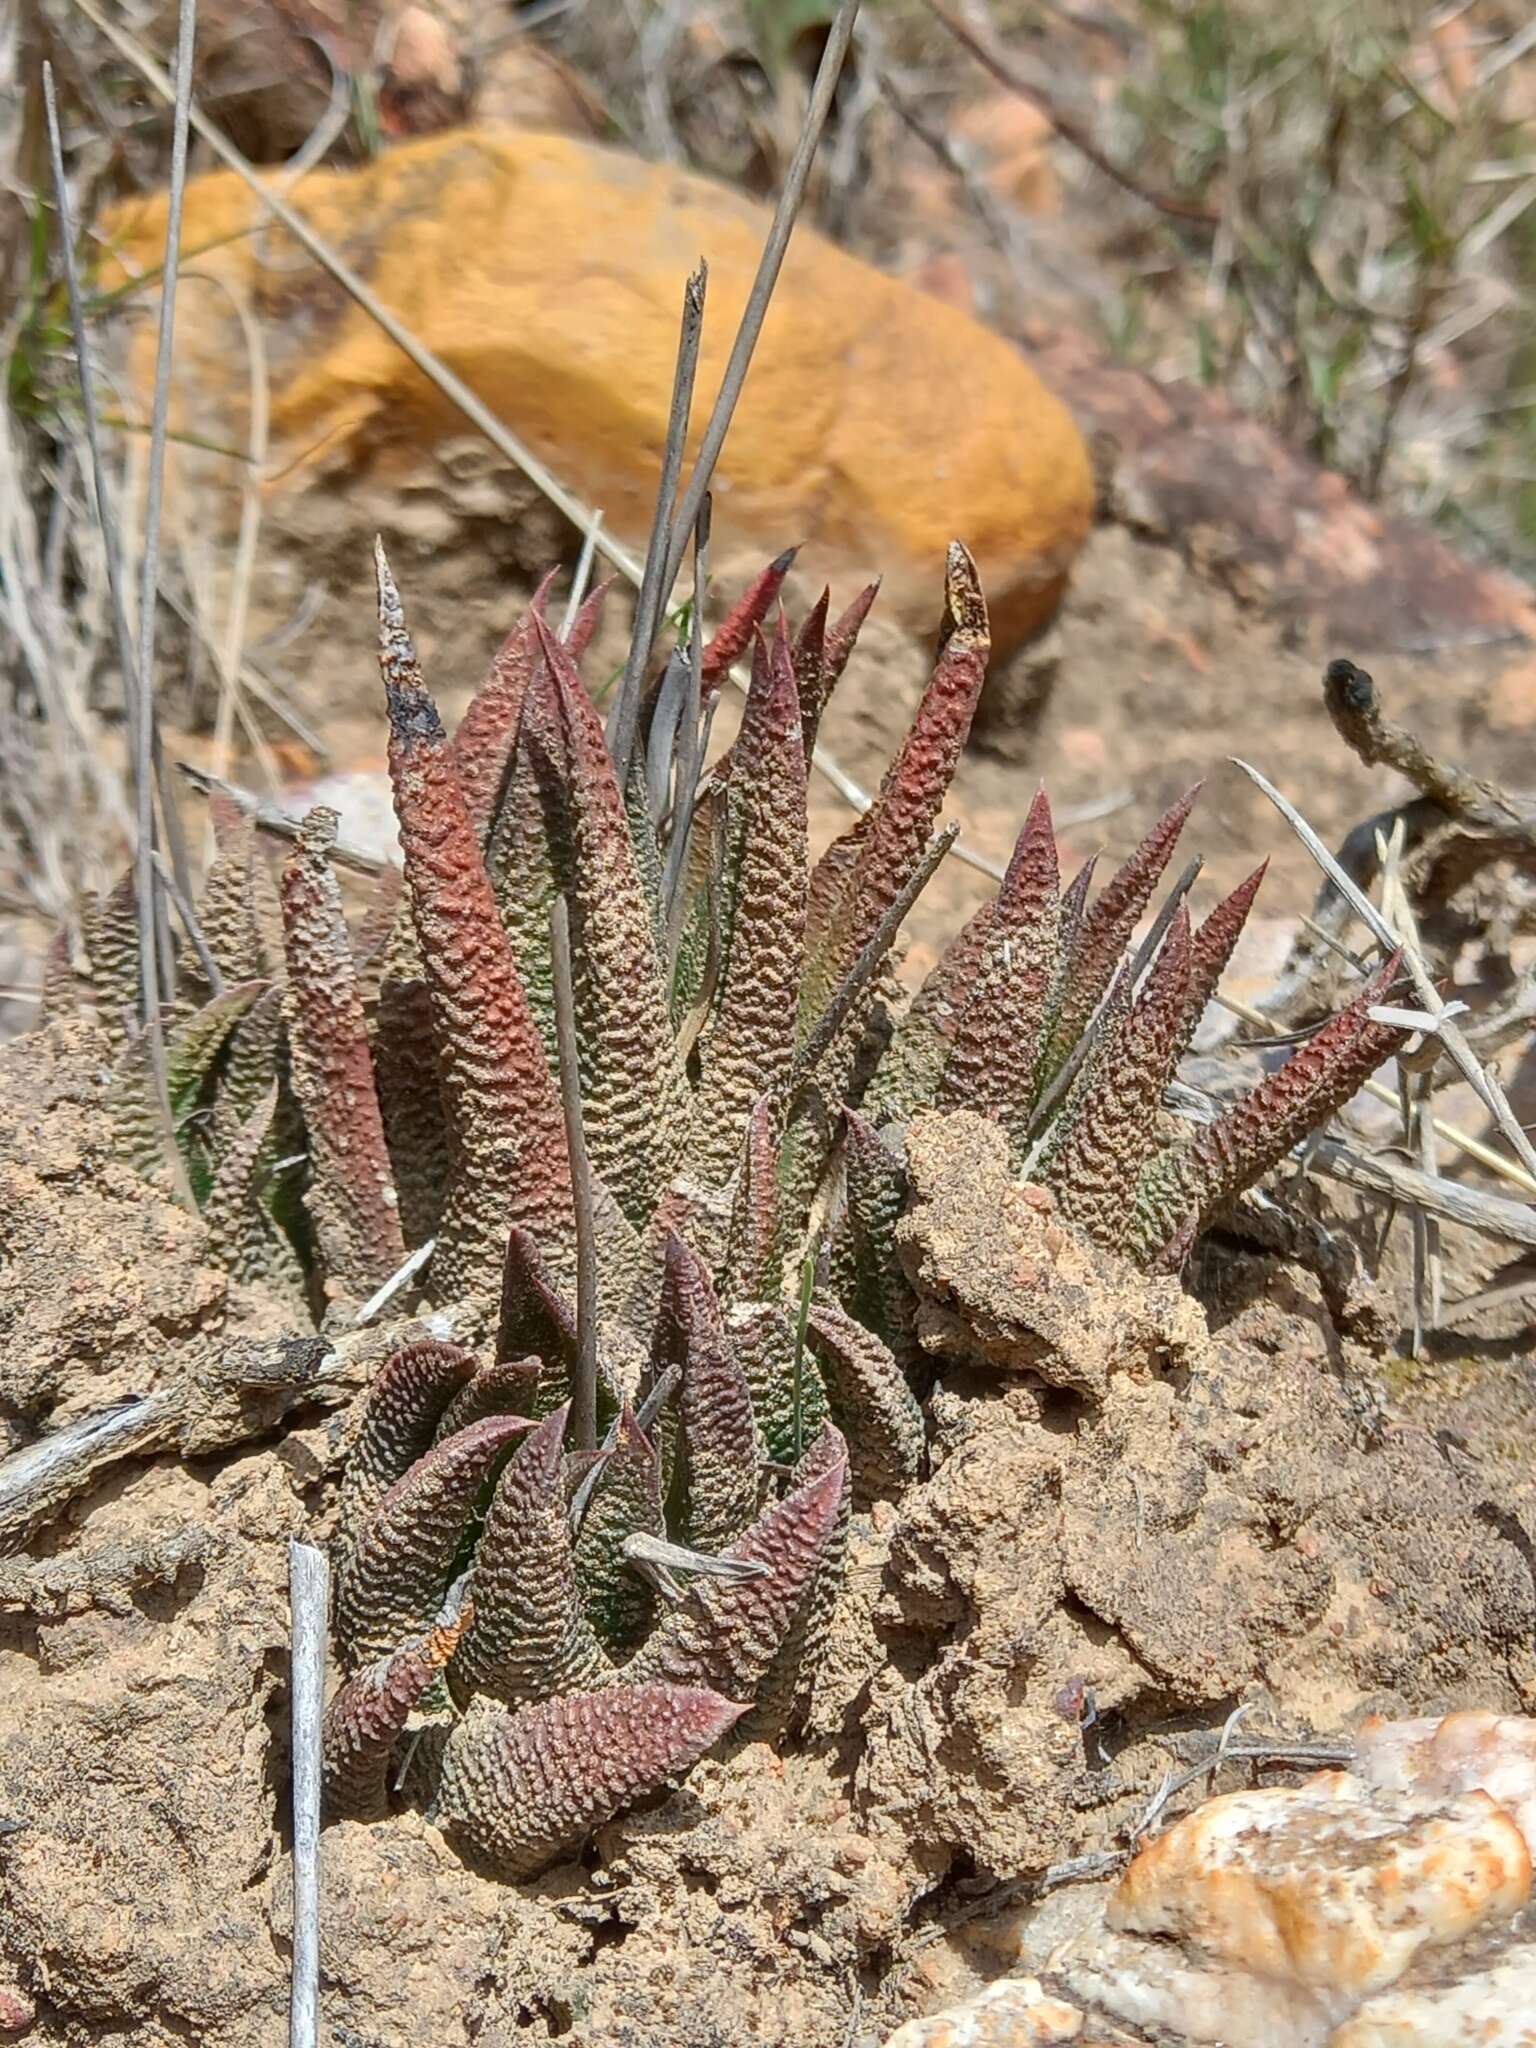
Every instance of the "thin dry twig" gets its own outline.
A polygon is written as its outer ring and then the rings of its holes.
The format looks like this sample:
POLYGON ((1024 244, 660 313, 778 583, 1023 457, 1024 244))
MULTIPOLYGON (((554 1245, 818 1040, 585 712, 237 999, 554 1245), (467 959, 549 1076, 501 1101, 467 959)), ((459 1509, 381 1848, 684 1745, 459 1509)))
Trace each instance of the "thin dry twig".
POLYGON ((679 573, 745 380, 804 195, 807 181, 857 21, 860 0, 842 0, 827 35, 804 120, 714 406, 704 430, 695 464, 671 531, 661 585, 663 607, 679 573))
POLYGON ((1454 1018, 1449 1015, 1417 946, 1398 937, 1369 898, 1353 882, 1299 812, 1257 769, 1239 759, 1235 763, 1274 804, 1321 868, 1350 903, 1356 913, 1389 952, 1399 948, 1422 1007, 1436 1022, 1437 1035, 1451 1061, 1477 1094, 1526 1171, 1536 1178, 1536 1149, 1515 1116, 1496 1077, 1477 1060, 1454 1018))
MULTIPOLYGON (((64 165, 56 92, 51 64, 43 63, 43 87, 48 145, 58 213, 60 246, 77 357, 82 411, 90 453, 97 517, 106 555, 114 626, 131 728, 135 734, 135 762, 146 769, 135 790, 137 822, 136 887, 139 921, 140 977, 151 1091, 155 1113, 177 1197, 188 1209, 196 1206, 176 1141, 168 1088, 160 1002, 161 986, 154 901, 157 892, 153 858, 153 802, 148 760, 136 746, 140 711, 145 707, 123 590, 121 544, 108 486, 76 254, 74 222, 64 165), (145 821, 145 804, 149 804, 149 827, 145 821)), ((147 737, 150 719, 142 720, 147 737)))
POLYGON ((626 782, 638 730, 642 688, 664 603, 662 585, 692 403, 707 290, 707 266, 702 261, 686 282, 667 430, 654 513, 636 604, 632 637, 621 682, 609 718, 607 738, 622 788, 626 782))
POLYGON ((320 1892, 321 1744, 329 1596, 329 1567, 323 1551, 295 1540, 289 1546, 291 1625, 291 1695, 293 1854, 293 1904, 290 2048, 318 2048, 320 1892))
MULTIPOLYGON (((228 782, 188 763, 182 762, 177 764, 181 776, 194 792, 205 797, 216 794, 228 799, 250 818, 259 831, 294 843, 300 838, 302 821, 264 800, 245 788, 228 782)), ((392 865, 390 861, 350 842, 339 839, 327 848, 327 856, 333 863, 368 876, 376 876, 392 865)))

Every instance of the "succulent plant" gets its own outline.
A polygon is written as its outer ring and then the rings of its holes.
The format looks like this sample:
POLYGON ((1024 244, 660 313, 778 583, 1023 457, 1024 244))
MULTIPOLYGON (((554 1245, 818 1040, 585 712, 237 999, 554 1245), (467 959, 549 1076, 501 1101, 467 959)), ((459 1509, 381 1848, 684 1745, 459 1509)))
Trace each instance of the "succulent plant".
MULTIPOLYGON (((818 725, 875 592, 832 623, 826 596, 792 635, 777 604, 788 556, 757 578, 695 663, 682 648, 607 732, 576 666, 602 598, 589 599, 563 641, 545 620, 548 579, 502 646, 451 739, 427 690, 383 550, 377 556, 380 649, 403 868, 380 877, 354 934, 333 866, 334 816, 313 811, 274 886, 249 821, 218 805, 219 851, 201 901, 202 954, 182 961, 166 1047, 176 1138, 218 1251, 244 1274, 355 1301, 430 1238, 429 1298, 500 1306, 493 1356, 432 1339, 397 1350, 368 1394, 340 1505, 335 1636, 346 1679, 327 1717, 326 1779, 336 1812, 380 1813, 399 1738, 416 1715, 433 1726, 412 1767, 444 1822, 475 1855, 522 1877, 694 1761, 733 1727, 780 1729, 803 1717, 837 1593, 847 1515, 910 1484, 924 1459, 913 1294, 898 1253, 905 1124, 923 1111, 976 1110, 1003 1126, 1017 1174, 1043 1187, 1060 1223, 1135 1266, 1176 1269, 1201 1228, 1347 1098, 1400 1037, 1370 1016, 1396 974, 1394 962, 1249 1096, 1203 1127, 1168 1115, 1164 1095, 1249 914, 1262 869, 1194 927, 1177 884, 1135 954, 1127 950, 1164 877, 1196 792, 1175 805, 1096 895, 1092 860, 1064 888, 1048 800, 1037 795, 1000 885, 904 1006, 887 969, 899 924, 950 842, 936 827, 986 673, 988 620, 973 563, 954 546, 932 678, 872 807, 813 864, 808 851, 806 786, 818 725), (752 671, 734 743, 701 773, 709 707, 741 656, 752 671)), ((99 908, 87 936, 98 1011, 118 1039, 115 1094, 126 1149, 152 1167, 161 1144, 135 1028, 131 897, 124 887, 99 908)))

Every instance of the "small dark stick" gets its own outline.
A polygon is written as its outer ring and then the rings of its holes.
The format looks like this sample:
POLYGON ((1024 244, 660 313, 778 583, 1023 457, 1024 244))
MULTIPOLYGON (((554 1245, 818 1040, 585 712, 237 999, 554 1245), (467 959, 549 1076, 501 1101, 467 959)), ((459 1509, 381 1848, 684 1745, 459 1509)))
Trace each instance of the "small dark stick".
POLYGON ((577 1450, 596 1450, 597 1322, 597 1253, 592 1180, 584 1133, 573 983, 568 899, 561 895, 552 907, 550 924, 560 1091, 570 1160, 577 1255, 576 1307, 577 1349, 571 1416, 577 1450))

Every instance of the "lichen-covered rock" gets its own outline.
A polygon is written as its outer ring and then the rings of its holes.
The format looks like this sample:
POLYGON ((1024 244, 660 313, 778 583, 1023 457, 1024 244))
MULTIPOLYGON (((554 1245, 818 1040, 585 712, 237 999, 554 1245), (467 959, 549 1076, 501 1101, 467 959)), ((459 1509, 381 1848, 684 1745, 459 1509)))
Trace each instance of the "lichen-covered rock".
MULTIPOLYGON (((642 541, 651 519, 656 461, 664 440, 683 282, 702 254, 711 266, 694 438, 717 388, 767 229, 766 209, 679 170, 547 133, 460 132, 402 147, 353 172, 313 172, 289 200, 395 313, 627 541, 642 541)), ((1090 518, 1092 485, 1085 448, 1068 414, 1009 346, 954 310, 845 254, 803 226, 797 229, 728 442, 714 497, 716 545, 752 545, 769 554, 797 535, 824 561, 885 573, 888 603, 926 628, 930 588, 952 534, 964 535, 984 570, 1000 652, 1049 615, 1090 518)), ((199 250, 199 274, 223 277, 261 316, 272 373, 272 468, 302 490, 308 458, 347 447, 356 463, 463 432, 460 417, 341 289, 279 234, 252 236, 260 206, 231 173, 194 179, 187 194, 184 243, 199 250)), ((203 432, 222 414, 221 441, 241 443, 245 362, 224 296, 193 284, 178 312, 179 402, 197 407, 203 432)), ((164 197, 118 209, 103 226, 126 268, 138 274, 161 260, 164 197)), ((153 322, 133 370, 148 390, 153 322)))

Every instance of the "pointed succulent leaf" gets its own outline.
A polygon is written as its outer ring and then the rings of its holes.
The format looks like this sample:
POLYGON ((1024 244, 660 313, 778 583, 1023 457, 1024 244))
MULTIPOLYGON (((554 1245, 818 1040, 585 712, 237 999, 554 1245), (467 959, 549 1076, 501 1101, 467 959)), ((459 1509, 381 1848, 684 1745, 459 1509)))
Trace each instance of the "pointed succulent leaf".
POLYGON ((1142 990, 1122 1022, 1109 1021, 1083 1072, 1081 1093, 1075 1092, 1061 1116, 1062 1138, 1053 1144, 1039 1176, 1055 1195, 1058 1214, 1106 1250, 1119 1249, 1132 1225, 1136 1187, 1156 1143, 1161 1109, 1189 999, 1191 939, 1187 910, 1180 904, 1142 990))
POLYGON ((824 1471, 795 1486, 784 1498, 766 1509, 725 1555, 730 1561, 766 1567, 762 1575, 743 1579, 700 1576, 627 1666, 627 1678, 708 1685, 736 1699, 749 1699, 788 1637, 839 1521, 847 1478, 846 1450, 836 1431, 828 1429, 834 1451, 824 1471))
POLYGON ((1137 923, 1164 872, 1200 790, 1196 784, 1165 813, 1077 921, 1075 932, 1070 931, 1070 916, 1064 916, 1062 956, 1058 995, 1052 1006, 1052 1025, 1042 1082, 1057 1071, 1074 1049, 1110 982, 1137 923))
POLYGON ((751 1393, 743 1368, 726 1336, 719 1306, 707 1268, 691 1249, 674 1235, 667 1244, 660 1310, 650 1352, 653 1369, 680 1368, 681 1479, 684 1497, 683 1541, 706 1553, 725 1547, 753 1520, 758 1504, 760 1451, 751 1393))
POLYGON ((597 582, 579 605, 568 630, 562 634, 562 640, 573 662, 579 663, 600 629, 606 609, 607 600, 616 579, 612 573, 597 582))
POLYGON ((796 692, 787 643, 781 633, 754 675, 737 744, 728 802, 726 888, 731 912, 722 939, 714 1020, 701 1042, 693 1159, 696 1169, 715 1186, 725 1183, 738 1166, 743 1133, 756 1098, 782 1090, 789 1078, 795 1051, 795 1015, 805 962, 807 785, 796 692))
POLYGON ((729 670, 746 652, 754 633, 769 615, 798 552, 798 548, 789 548, 779 555, 757 576, 703 649, 702 680, 706 695, 718 688, 729 670))
POLYGON ((1255 897, 1267 871, 1267 859, 1209 913, 1192 938, 1188 998, 1175 1052, 1175 1064, 1189 1048, 1207 1006, 1214 995, 1248 919, 1255 897))
POLYGON ((572 899, 574 980, 588 1146, 593 1165, 632 1222, 641 1225, 676 1166, 688 1127, 688 1090, 672 1034, 666 979, 658 952, 651 905, 639 872, 625 807, 600 722, 565 648, 540 624, 537 628, 553 688, 530 701, 524 717, 528 738, 547 770, 548 809, 558 822, 557 871, 572 899))
POLYGON ((217 1168, 202 1211, 213 1259, 236 1279, 248 1284, 265 1284, 305 1304, 304 1276, 295 1252, 271 1216, 264 1195, 264 1184, 271 1165, 269 1139, 279 1098, 275 1083, 242 1126, 237 1128, 217 1168))
POLYGON ((433 1447, 386 1493, 360 1534, 336 1586, 335 1629, 344 1663, 350 1670, 379 1659, 414 1634, 423 1632, 440 1606, 461 1557, 478 1498, 499 1459, 531 1424, 522 1418, 493 1415, 433 1447))
POLYGON ((1199 1222, 1269 1171, 1311 1132, 1320 1128, 1405 1041, 1404 1030, 1372 1021, 1368 1010, 1384 1002, 1399 974, 1401 955, 1393 954, 1345 1009, 1332 1018, 1257 1088, 1176 1151, 1156 1160, 1143 1179, 1132 1249, 1135 1256, 1150 1260, 1178 1234, 1192 1213, 1199 1222))
POLYGON ((853 1318, 882 1339, 904 1365, 915 1355, 911 1291, 899 1258, 895 1229, 905 1203, 906 1185, 902 1164, 864 1115, 848 1109, 838 1140, 844 1200, 832 1246, 831 1274, 843 1306, 853 1318))
POLYGON ((615 1426, 612 1446, 603 1451, 598 1475, 574 1545, 577 1582, 587 1614, 609 1653, 622 1661, 640 1643, 655 1617, 655 1596, 648 1583, 628 1567, 622 1548, 627 1536, 639 1533, 662 1538, 666 1534, 659 1455, 626 1401, 615 1426))
POLYGON ((841 678, 856 645, 866 619, 879 593, 881 585, 878 578, 864 588, 840 616, 827 628, 824 646, 823 666, 827 674, 829 692, 841 678))
POLYGON ((404 1239, 413 1248, 436 1236, 452 1170, 452 1130, 433 1038, 433 997, 417 960, 412 972, 386 971, 379 990, 373 1052, 376 1090, 380 1104, 404 1239))
POLYGON ((370 1821, 384 1817, 388 1810, 388 1779, 392 1759, 411 1714, 422 1704, 451 1657, 474 1611, 468 1598, 451 1599, 427 1631, 347 1680, 327 1706, 322 1726, 321 1763, 324 1802, 332 1817, 370 1821))
POLYGON ((571 1243, 570 1168, 560 1101, 525 996, 452 762, 441 720, 424 686, 382 547, 377 547, 381 661, 390 718, 390 766, 412 912, 432 1008, 433 1033, 455 1136, 454 1164, 433 1261, 433 1283, 440 1292, 469 1291, 496 1284, 509 1222, 527 1225, 552 1257, 571 1243))
MULTIPOLYGON (((227 988, 165 1033, 165 1060, 167 1091, 178 1134, 198 1105, 232 1030, 268 985, 257 980, 227 988)), ((155 1111, 147 1035, 140 1031, 118 1056, 108 1097, 118 1149, 126 1161, 148 1176, 163 1167, 164 1153, 159 1121, 155 1111)))
POLYGON ((810 1010, 802 1009, 802 1029, 807 1031, 839 980, 855 961, 926 851, 966 739, 985 677, 990 645, 987 613, 974 563, 960 543, 951 543, 946 574, 946 614, 936 665, 907 735, 866 820, 849 871, 806 984, 810 1010))
POLYGON ((264 966, 261 925, 257 908, 257 870, 262 861, 254 819, 221 803, 214 815, 219 843, 198 897, 198 919, 210 954, 228 982, 247 981, 262 976, 264 966))
POLYGON ((140 1012, 141 993, 135 870, 131 866, 104 897, 88 905, 85 921, 85 939, 93 996, 102 1028, 116 1044, 135 1033, 140 1012))
POLYGON ((344 1573, 357 1543, 385 1495, 432 1448, 445 1410, 476 1373, 476 1356, 462 1346, 432 1337, 401 1344, 381 1364, 363 1400, 356 1436, 345 1466, 339 1499, 336 1565, 338 1576, 344 1573))
POLYGON ((477 1615, 450 1667, 450 1681, 460 1699, 478 1691, 514 1705, 602 1685, 610 1667, 582 1604, 575 1567, 563 1469, 563 1440, 569 1409, 564 1406, 537 1425, 501 1476, 476 1550, 473 1583, 477 1615))
POLYGON ((219 1068, 215 1098, 216 1144, 223 1137, 222 1124, 232 1128, 247 1121, 282 1071, 284 988, 271 984, 254 1000, 232 1029, 219 1068))
POLYGON ((540 1359, 531 1356, 492 1363, 478 1368, 471 1379, 450 1399, 437 1425, 434 1441, 439 1441, 491 1415, 511 1415, 533 1417, 542 1367, 540 1359))
POLYGON ((922 1109, 936 1107, 950 1051, 985 951, 995 915, 995 902, 989 901, 980 906, 942 952, 898 1022, 865 1098, 866 1109, 876 1123, 905 1122, 922 1109))
POLYGON ((731 1303, 774 1298, 782 1291, 785 1217, 779 1182, 783 1106, 777 1098, 764 1095, 752 1105, 738 1166, 720 1285, 722 1299, 731 1303))
POLYGON ((831 1409, 847 1442, 854 1507, 867 1510, 877 1499, 899 1499, 921 1470, 925 1434, 921 1409, 897 1360, 880 1338, 834 1305, 814 1304, 809 1315, 807 1338, 821 1366, 831 1409))
POLYGON ((827 624, 828 592, 805 622, 796 646, 796 671, 801 693, 803 742, 808 760, 816 744, 823 715, 853 651, 865 619, 879 591, 879 581, 869 584, 835 622, 827 624))
POLYGON ((453 763, 471 822, 482 844, 486 843, 499 801, 510 755, 517 740, 527 689, 539 656, 532 618, 544 615, 549 592, 559 570, 552 568, 543 576, 531 600, 529 610, 508 632, 465 710, 451 742, 453 763))
POLYGON ((526 1881, 578 1846, 593 1830, 693 1766, 737 1721, 743 1708, 705 1689, 661 1684, 624 1684, 604 1691, 559 1698, 509 1714, 487 1710, 472 1714, 455 1729, 446 1746, 437 1813, 445 1828, 505 1879, 526 1881))
POLYGON ((293 1089, 304 1115, 309 1141, 310 1183, 307 1200, 329 1280, 356 1296, 367 1295, 400 1266, 405 1248, 365 1021, 338 884, 328 856, 339 821, 336 812, 322 808, 311 811, 281 880, 288 981, 287 1004, 293 1089))
POLYGON ((835 1513, 807 1592, 756 1691, 755 1703, 742 1729, 756 1740, 805 1727, 812 1715, 815 1675, 821 1666, 836 1607, 845 1579, 847 1543, 852 1510, 852 1488, 847 1447, 839 1432, 828 1425, 811 1441, 795 1466, 787 1486, 788 1498, 833 1475, 841 1479, 835 1513))
POLYGON ((1041 1035, 1050 991, 1059 963, 1059 867, 1051 809, 1042 788, 1036 796, 1001 885, 975 976, 958 1016, 939 1097, 942 1106, 970 1109, 1021 1129, 1036 1098, 1041 1035))

